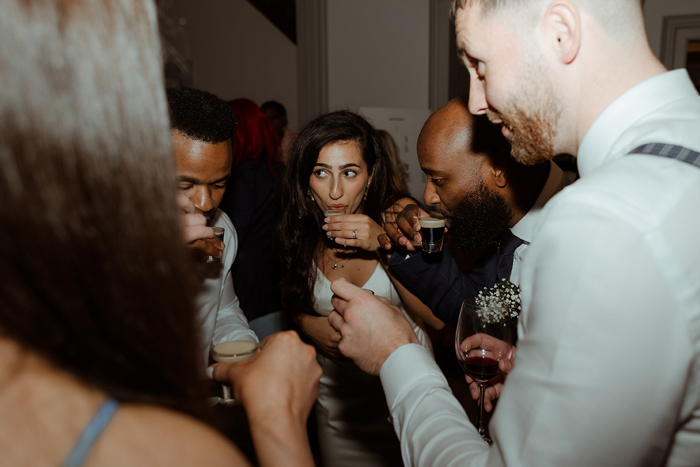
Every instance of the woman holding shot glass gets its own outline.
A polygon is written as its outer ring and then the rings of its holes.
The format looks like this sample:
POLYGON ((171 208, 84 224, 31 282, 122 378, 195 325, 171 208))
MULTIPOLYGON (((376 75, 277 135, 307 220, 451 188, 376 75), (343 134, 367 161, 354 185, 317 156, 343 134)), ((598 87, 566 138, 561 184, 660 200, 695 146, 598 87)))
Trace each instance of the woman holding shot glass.
POLYGON ((389 414, 379 378, 367 375, 339 353, 338 346, 341 336, 330 326, 326 317, 332 311, 330 283, 341 278, 387 299, 402 309, 423 345, 430 346, 420 321, 411 318, 403 303, 414 303, 415 297, 400 294, 379 260, 377 236, 383 232, 384 211, 404 197, 406 203, 415 202, 398 191, 393 184, 389 160, 374 128, 363 118, 351 112, 339 111, 318 117, 301 130, 291 151, 282 187, 282 220, 278 234, 282 244, 282 287, 285 309, 301 330, 317 347, 319 363, 323 369, 316 409, 321 456, 325 465, 401 465, 399 443, 388 418, 389 414))

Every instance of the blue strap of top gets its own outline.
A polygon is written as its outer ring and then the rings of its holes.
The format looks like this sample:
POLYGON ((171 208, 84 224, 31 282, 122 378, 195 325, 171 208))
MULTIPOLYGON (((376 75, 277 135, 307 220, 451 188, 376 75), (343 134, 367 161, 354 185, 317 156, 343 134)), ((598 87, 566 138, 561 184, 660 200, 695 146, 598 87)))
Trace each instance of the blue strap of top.
POLYGON ((639 146, 628 153, 629 154, 644 154, 660 156, 679 160, 700 168, 700 152, 689 149, 682 146, 660 143, 650 143, 639 146))
POLYGON ((71 452, 63 462, 61 467, 77 467, 82 466, 90 452, 94 443, 100 436, 111 420, 118 408, 119 403, 114 398, 108 398, 100 407, 84 430, 71 452))

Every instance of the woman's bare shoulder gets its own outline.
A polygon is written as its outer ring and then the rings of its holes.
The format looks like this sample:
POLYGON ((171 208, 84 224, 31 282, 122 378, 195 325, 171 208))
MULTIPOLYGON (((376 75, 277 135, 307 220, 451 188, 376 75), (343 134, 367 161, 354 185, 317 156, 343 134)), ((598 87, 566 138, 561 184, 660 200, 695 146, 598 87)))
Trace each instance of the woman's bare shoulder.
POLYGON ((90 464, 104 466, 117 465, 188 466, 249 466, 248 462, 244 455, 230 442, 217 431, 204 423, 178 412, 152 406, 127 404, 121 407, 95 447, 90 464))

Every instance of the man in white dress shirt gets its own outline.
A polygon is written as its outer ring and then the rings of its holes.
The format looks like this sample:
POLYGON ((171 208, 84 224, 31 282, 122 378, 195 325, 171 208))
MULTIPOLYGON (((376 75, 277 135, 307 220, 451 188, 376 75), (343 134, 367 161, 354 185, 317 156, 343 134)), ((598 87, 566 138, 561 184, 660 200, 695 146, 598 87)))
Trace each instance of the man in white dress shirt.
POLYGON ((235 229, 228 216, 218 208, 224 193, 231 169, 232 155, 231 142, 235 129, 235 118, 226 103, 212 94, 200 90, 183 88, 167 90, 171 125, 171 132, 179 189, 187 199, 179 198, 182 208, 205 217, 207 227, 223 227, 225 231, 223 244, 210 229, 206 229, 187 244, 193 253, 193 263, 200 281, 200 290, 197 298, 198 316, 201 334, 203 364, 207 366, 210 347, 220 342, 234 340, 245 340, 257 342, 256 334, 249 328, 247 320, 239 305, 231 277, 231 268, 237 252, 237 238, 235 229), (211 255, 219 261, 206 261, 211 255))
POLYGON ((692 466, 700 461, 700 167, 664 156, 678 153, 689 162, 700 157, 700 99, 685 70, 667 72, 651 51, 646 40, 641 0, 454 0, 458 52, 471 73, 470 112, 487 115, 510 140, 516 160, 533 163, 562 152, 576 155, 581 178, 549 201, 522 271, 522 333, 516 358, 491 425, 493 447, 483 443, 454 398, 437 366, 416 342, 400 315, 375 297, 344 282, 333 283, 335 310, 328 319, 343 335, 339 349, 367 372, 380 374, 407 465, 692 466), (647 143, 659 143, 660 155, 638 155, 654 151, 647 143))

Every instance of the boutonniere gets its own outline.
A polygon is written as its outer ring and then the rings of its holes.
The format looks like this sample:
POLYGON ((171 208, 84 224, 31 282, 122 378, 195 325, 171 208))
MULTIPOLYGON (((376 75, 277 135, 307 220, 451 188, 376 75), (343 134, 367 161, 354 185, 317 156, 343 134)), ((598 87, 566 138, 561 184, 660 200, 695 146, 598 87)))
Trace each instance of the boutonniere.
MULTIPOLYGON (((503 281, 497 283, 491 288, 484 288, 475 299, 477 304, 483 306, 496 306, 506 308, 508 311, 511 323, 513 335, 513 345, 517 340, 517 323, 521 308, 520 287, 503 278, 503 281)), ((504 319, 501 317, 493 317, 497 319, 504 319)))

